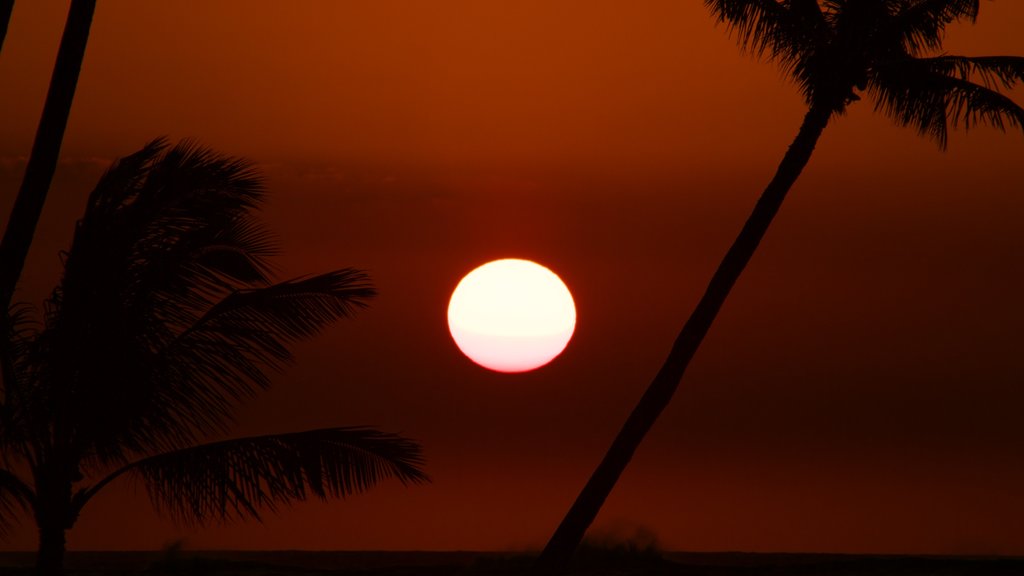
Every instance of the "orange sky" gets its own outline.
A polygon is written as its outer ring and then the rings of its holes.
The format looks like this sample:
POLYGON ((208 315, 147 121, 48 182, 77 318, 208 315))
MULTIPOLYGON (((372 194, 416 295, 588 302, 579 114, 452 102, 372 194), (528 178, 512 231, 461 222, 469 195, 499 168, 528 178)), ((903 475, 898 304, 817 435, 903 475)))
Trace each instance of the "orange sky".
MULTIPOLYGON (((372 309, 298 349, 298 363, 239 415, 239 434, 336 425, 371 424, 422 440, 434 484, 410 489, 389 485, 344 502, 299 505, 259 523, 186 530, 154 517, 142 491, 118 486, 89 505, 68 541, 72 549, 155 549, 179 537, 197 548, 342 549, 517 549, 540 546, 550 534, 646 385, 799 125, 801 100, 773 67, 744 57, 697 1, 432 2, 102 1, 97 9, 61 164, 18 297, 37 301, 52 284, 74 220, 104 166, 156 136, 187 137, 261 164, 273 194, 264 216, 283 241, 282 277, 353 265, 370 270, 381 292, 372 309), (489 373, 463 359, 446 333, 444 306, 460 276, 487 259, 509 256, 533 258, 557 271, 574 291, 579 315, 577 334, 562 357, 538 372, 515 376, 489 373)), ((1024 554, 1024 431, 1021 427, 1024 268, 1023 136, 984 129, 953 136, 947 153, 878 117, 864 101, 832 125, 691 367, 684 384, 599 516, 596 530, 626 534, 642 525, 670 548, 696 550, 986 553, 1024 554)), ((20 1, 0 58, 0 215, 6 218, 38 119, 68 3, 20 1)), ((946 48, 966 54, 1024 54, 1024 4, 986 1, 977 27, 951 29, 946 48)), ((35 535, 26 522, 2 548, 32 549, 35 535)))

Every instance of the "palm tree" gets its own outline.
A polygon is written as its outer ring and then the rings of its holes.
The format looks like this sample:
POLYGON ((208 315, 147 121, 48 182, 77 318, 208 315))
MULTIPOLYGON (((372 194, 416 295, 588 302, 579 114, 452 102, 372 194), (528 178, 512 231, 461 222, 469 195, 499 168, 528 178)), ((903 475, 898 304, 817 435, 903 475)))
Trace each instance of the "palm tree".
POLYGON ((584 534, 649 429, 672 398, 687 367, 738 277, 750 260, 788 192, 807 163, 822 132, 833 118, 840 116, 865 92, 874 98, 875 108, 901 126, 911 127, 946 149, 948 128, 986 123, 1001 129, 1010 126, 1024 129, 1024 109, 997 90, 1001 87, 1009 89, 1024 78, 1024 57, 970 57, 941 54, 945 26, 960 20, 975 22, 981 0, 704 0, 718 22, 725 22, 736 35, 741 48, 775 62, 796 82, 808 108, 796 136, 741 231, 714 274, 699 303, 677 337, 667 359, 536 562, 535 570, 542 573, 563 572, 584 534))
POLYGON ((269 375, 290 361, 289 345, 362 308, 375 293, 365 273, 349 268, 272 284, 267 258, 275 252, 272 240, 251 214, 264 196, 261 179, 248 164, 186 143, 171 147, 161 139, 118 161, 101 177, 75 230, 59 284, 46 301, 41 326, 32 327, 26 306, 14 306, 8 339, 12 359, 0 406, 0 521, 9 521, 20 508, 32 513, 39 531, 38 571, 43 574, 60 574, 67 530, 72 528, 83 506, 100 490, 122 476, 141 479, 157 509, 179 520, 201 524, 217 520, 259 518, 261 512, 313 495, 322 498, 358 493, 391 476, 405 484, 426 482, 419 445, 405 438, 367 428, 331 428, 200 443, 207 437, 226 434, 236 405, 270 384, 269 375))

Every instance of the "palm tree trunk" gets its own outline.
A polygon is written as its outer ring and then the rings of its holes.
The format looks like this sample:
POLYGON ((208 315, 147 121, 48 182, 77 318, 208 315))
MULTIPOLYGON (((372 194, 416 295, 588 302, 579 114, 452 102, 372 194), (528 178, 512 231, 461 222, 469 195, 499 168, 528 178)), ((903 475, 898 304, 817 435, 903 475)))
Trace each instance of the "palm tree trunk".
POLYGON ((72 0, 43 111, 21 187, 10 215, 0 247, 0 313, 6 313, 22 270, 47 193, 54 174, 83 59, 95 6, 97 0, 72 0))
POLYGON ((2 47, 6 36, 14 4, 14 0, 0 0, 0 51, 2 51, 2 47))
POLYGON ((50 521, 44 522, 40 519, 39 534, 39 547, 36 562, 36 576, 62 576, 64 560, 66 549, 65 532, 63 518, 55 518, 50 521))
POLYGON ((60 466, 54 463, 62 461, 58 459, 41 465, 34 472, 36 488, 36 500, 32 503, 39 536, 39 544, 36 561, 36 576, 60 576, 63 572, 63 565, 65 553, 65 533, 72 523, 71 505, 72 483, 67 466, 60 466))
POLYGON ((819 138, 831 116, 831 110, 817 105, 808 111, 798 133, 741 231, 714 274, 703 296, 678 336, 665 362, 629 417, 603 459, 538 558, 533 571, 538 574, 557 574, 565 571, 575 550, 640 443, 673 396, 686 369, 734 284, 751 258, 781 205, 787 193, 807 163, 819 138))

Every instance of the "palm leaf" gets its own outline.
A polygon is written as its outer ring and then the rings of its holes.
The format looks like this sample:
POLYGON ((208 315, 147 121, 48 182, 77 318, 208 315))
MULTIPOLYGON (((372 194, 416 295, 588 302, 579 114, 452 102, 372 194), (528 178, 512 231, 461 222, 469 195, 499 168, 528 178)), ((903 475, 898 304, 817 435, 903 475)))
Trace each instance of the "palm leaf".
MULTIPOLYGON (((147 379, 155 352, 193 323, 218 300, 239 286, 267 283, 269 268, 262 259, 274 252, 269 237, 246 213, 260 202, 262 183, 245 161, 215 154, 187 143, 170 148, 159 138, 138 152, 116 162, 100 180, 75 231, 72 247, 66 258, 63 279, 48 301, 47 321, 41 348, 56 361, 42 362, 46 369, 39 377, 52 400, 68 408, 66 417, 78 434, 75 443, 83 453, 95 453, 103 459, 122 459, 123 450, 135 451, 153 446, 167 426, 162 414, 146 409, 163 399, 147 379)), ((51 408, 55 414, 63 413, 55 403, 51 408)))
POLYGON ((66 266, 62 292, 78 293, 76 282, 85 282, 99 293, 117 298, 126 312, 137 315, 151 309, 156 316, 170 308, 204 307, 210 303, 202 299, 189 300, 189 294, 225 294, 225 283, 232 281, 267 283, 269 269, 263 259, 275 252, 268 236, 247 213, 260 202, 263 194, 262 182, 245 161, 216 154, 184 143, 168 150, 159 139, 137 153, 117 163, 100 182, 92 196, 84 218, 79 225, 66 266))
POLYGON ((898 125, 915 127, 919 133, 932 139, 944 150, 948 141, 948 129, 963 124, 965 130, 981 122, 1005 131, 1007 126, 1024 129, 1024 109, 1007 96, 984 85, 977 84, 963 78, 981 67, 1002 82, 1015 82, 1019 79, 1021 58, 975 58, 943 57, 930 59, 908 59, 879 67, 872 79, 871 88, 876 98, 876 108, 892 118, 898 125))
POLYGON ((277 510, 278 505, 305 500, 311 495, 323 499, 357 494, 388 478, 394 478, 405 484, 417 484, 430 481, 422 469, 423 460, 419 444, 397 435, 357 427, 320 429, 302 432, 242 438, 196 446, 146 458, 121 468, 75 498, 79 507, 109 482, 126 473, 142 480, 157 509, 184 523, 203 524, 216 520, 259 518, 262 510, 277 510))
POLYGON ((262 201, 263 183, 249 163, 185 143, 172 147, 157 139, 138 152, 115 163, 100 180, 77 227, 61 282, 47 303, 46 328, 40 339, 44 369, 37 376, 50 403, 49 412, 75 430, 74 450, 101 463, 125 462, 131 455, 179 448, 194 442, 206 433, 225 432, 234 403, 268 385, 267 371, 281 367, 290 357, 286 346, 361 308, 374 293, 364 273, 348 269, 271 286, 268 258, 276 252, 273 239, 250 213, 262 201))
POLYGON ((4 319, 6 323, 6 336, 0 343, 0 351, 3 374, 0 398, 0 445, 3 449, 6 463, 7 451, 15 451, 24 454, 33 434, 42 424, 46 412, 37 394, 33 394, 32 385, 38 361, 35 344, 38 330, 32 316, 33 308, 27 304, 22 303, 13 305, 4 319))
MULTIPOLYGON (((784 39, 788 28, 787 21, 790 15, 785 6, 776 0, 705 0, 705 5, 719 23, 726 23, 737 36, 737 41, 743 50, 748 51, 758 56, 763 56, 767 51, 771 56, 779 48, 780 40, 784 39)), ((783 46, 783 52, 787 51, 788 47, 783 46)))
POLYGON ((375 292, 365 273, 351 268, 312 277, 288 281, 263 288, 237 291, 209 309, 206 314, 157 353, 149 362, 152 374, 146 379, 152 382, 157 395, 151 405, 153 422, 158 420, 161 434, 170 438, 190 438, 188 431, 223 432, 229 422, 229 415, 234 404, 269 385, 268 371, 281 369, 292 358, 287 347, 293 342, 313 335, 335 320, 350 317, 359 309, 364 308, 375 292))
POLYGON ((897 31, 910 55, 918 55, 927 50, 941 49, 944 29, 947 25, 958 20, 966 19, 973 23, 976 19, 980 8, 980 0, 903 0, 898 11, 891 20, 891 29, 897 31))
POLYGON ((359 270, 345 269, 308 278, 287 281, 267 287, 237 291, 210 308, 199 320, 158 350, 139 350, 126 356, 118 365, 104 367, 107 378, 123 380, 122 387, 106 381, 106 391, 122 389, 121 397, 105 406, 99 403, 104 397, 97 394, 88 399, 98 404, 91 420, 88 411, 78 417, 83 436, 93 438, 98 464, 126 460, 128 453, 140 454, 179 448, 194 443, 206 434, 227 432, 236 404, 268 386, 270 372, 283 368, 291 359, 289 344, 313 335, 335 320, 351 316, 375 294, 367 276, 359 270))
POLYGON ((737 41, 743 50, 778 63, 784 73, 794 79, 809 102, 813 99, 816 56, 829 37, 827 21, 817 0, 705 0, 705 5, 718 22, 725 22, 737 36, 737 41))
POLYGON ((1007 89, 1013 89, 1018 82, 1024 81, 1024 57, 1007 56, 972 57, 949 55, 928 58, 918 58, 914 60, 912 65, 929 71, 934 74, 940 74, 954 77, 967 81, 972 81, 977 77, 986 88, 995 89, 1001 87, 1007 89))
POLYGON ((33 490, 15 474, 6 469, 0 468, 0 536, 5 536, 17 519, 17 513, 31 510, 35 497, 33 490))
POLYGON ((275 336, 287 342, 314 335, 324 325, 338 319, 350 317, 358 310, 367 306, 367 300, 376 294, 364 272, 349 268, 316 276, 291 280, 264 288, 236 291, 208 311, 186 334, 193 334, 212 329, 229 337, 237 335, 245 339, 258 336, 275 336))
POLYGON ((140 188, 153 165, 168 145, 165 138, 158 138, 149 142, 139 151, 119 159, 112 163, 111 167, 104 173, 91 193, 87 202, 86 213, 109 218, 112 213, 120 209, 125 203, 126 191, 133 191, 140 188))

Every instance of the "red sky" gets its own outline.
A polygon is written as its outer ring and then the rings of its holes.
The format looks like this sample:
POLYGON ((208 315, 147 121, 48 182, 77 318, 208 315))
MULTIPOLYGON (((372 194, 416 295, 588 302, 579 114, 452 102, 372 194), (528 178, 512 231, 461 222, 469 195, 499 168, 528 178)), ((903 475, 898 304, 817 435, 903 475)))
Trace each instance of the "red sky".
MULTIPOLYGON (((748 59, 696 1, 327 2, 103 0, 97 10, 61 163, 18 297, 37 302, 56 279, 59 258, 88 193, 106 164, 157 136, 186 137, 259 163, 272 191, 264 218, 282 238, 281 278, 349 266, 369 269, 381 293, 371 309, 297 349, 297 364, 276 380, 275 388, 239 411, 238 434, 369 423, 423 441, 433 484, 407 489, 390 484, 344 502, 302 504, 255 523, 196 529, 176 527, 152 513, 141 487, 115 486, 89 506, 68 539, 71 549, 153 549, 179 538, 195 548, 312 549, 519 549, 542 546, 633 407, 795 132, 803 112, 800 97, 772 65, 748 59), (561 358, 537 372, 514 376, 486 372, 462 357, 446 332, 446 299, 463 273, 489 259, 509 256, 532 258, 557 271, 575 293, 579 317, 576 335, 561 358)), ((760 250, 731 296, 679 391, 604 507, 594 531, 628 535, 639 527, 652 530, 666 548, 701 550, 971 553, 1024 554, 1024 430, 1021 426, 1024 267, 1023 135, 984 128, 953 136, 947 153, 876 115, 865 100, 829 128, 760 250)), ((0 215, 6 218, 34 134, 68 2, 18 2, 0 60, 0 215)), ((977 26, 950 29, 946 46, 954 54, 1024 54, 1024 4, 986 1, 977 26)), ((35 534, 27 520, 2 548, 31 549, 35 534)))

